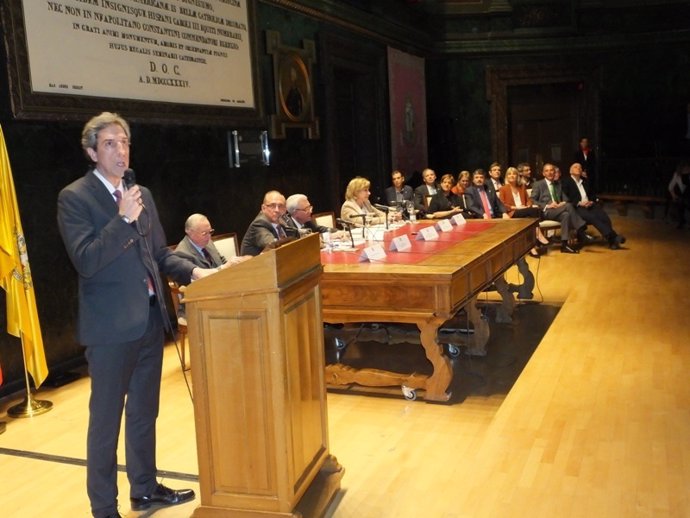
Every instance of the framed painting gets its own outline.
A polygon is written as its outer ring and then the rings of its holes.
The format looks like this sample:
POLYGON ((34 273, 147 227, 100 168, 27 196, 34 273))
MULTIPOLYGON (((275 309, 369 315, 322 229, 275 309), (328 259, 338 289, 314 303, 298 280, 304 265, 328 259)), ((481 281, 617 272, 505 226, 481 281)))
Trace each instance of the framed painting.
POLYGON ((266 31, 266 45, 267 51, 273 58, 275 113, 271 117, 271 138, 285 138, 286 128, 301 128, 311 140, 320 138, 319 127, 319 121, 315 114, 313 99, 312 76, 312 65, 316 59, 315 46, 312 40, 302 40, 303 49, 286 46, 282 44, 280 34, 275 31, 266 31))

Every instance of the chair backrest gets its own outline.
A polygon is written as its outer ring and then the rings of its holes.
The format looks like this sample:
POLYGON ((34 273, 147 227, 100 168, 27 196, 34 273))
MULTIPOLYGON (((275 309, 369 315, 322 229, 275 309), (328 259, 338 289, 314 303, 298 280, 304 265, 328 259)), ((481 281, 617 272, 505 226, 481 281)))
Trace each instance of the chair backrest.
POLYGON ((237 234, 235 233, 226 233, 226 234, 213 235, 212 240, 221 255, 228 259, 237 256, 239 250, 237 234))
POLYGON ((335 228, 336 226, 335 216, 334 212, 324 212, 320 213, 312 214, 312 219, 316 225, 323 226, 331 228, 335 228))

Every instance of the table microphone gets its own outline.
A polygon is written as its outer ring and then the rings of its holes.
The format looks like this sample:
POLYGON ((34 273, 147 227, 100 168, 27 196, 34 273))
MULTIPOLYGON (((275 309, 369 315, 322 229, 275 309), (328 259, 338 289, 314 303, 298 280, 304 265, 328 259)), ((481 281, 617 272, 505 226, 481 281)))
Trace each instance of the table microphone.
POLYGON ((389 226, 389 220, 388 216, 389 216, 390 207, 380 204, 376 203, 372 205, 377 209, 385 213, 386 217, 385 216, 386 230, 388 230, 389 226))
POLYGON ((350 236, 353 250, 355 248, 355 244, 353 236, 352 231, 353 222, 348 221, 337 217, 336 222, 342 225, 348 232, 350 236))
POLYGON ((366 223, 366 219, 367 215, 365 214, 351 214, 350 213, 349 218, 353 219, 354 218, 362 218, 362 224, 365 225, 366 223))
POLYGON ((338 219, 337 217, 336 222, 340 224, 344 227, 351 228, 354 224, 353 222, 349 221, 339 218, 338 219))

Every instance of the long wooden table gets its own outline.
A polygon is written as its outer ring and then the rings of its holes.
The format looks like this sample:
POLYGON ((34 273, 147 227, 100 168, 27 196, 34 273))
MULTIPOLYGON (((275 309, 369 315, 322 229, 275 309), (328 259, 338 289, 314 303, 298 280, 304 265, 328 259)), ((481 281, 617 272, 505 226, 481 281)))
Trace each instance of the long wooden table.
POLYGON ((447 391, 453 376, 450 361, 437 340, 437 332, 440 326, 464 307, 475 328, 473 338, 480 347, 488 339, 488 324, 480 318, 476 305, 476 296, 497 280, 503 286, 503 273, 524 256, 535 243, 535 228, 538 222, 532 219, 511 219, 507 220, 470 220, 448 232, 440 232, 437 241, 418 240, 420 226, 431 223, 422 222, 386 232, 382 245, 386 251, 385 259, 374 261, 361 261, 362 245, 351 251, 321 252, 324 271, 321 281, 323 316, 325 323, 386 322, 416 324, 420 332, 420 342, 433 368, 433 374, 399 373, 374 369, 356 369, 340 363, 326 365, 326 382, 332 386, 356 385, 378 387, 400 385, 404 390, 424 390, 426 400, 447 401, 451 395, 447 391), (392 239, 406 233, 413 245, 407 252, 388 251, 392 239))

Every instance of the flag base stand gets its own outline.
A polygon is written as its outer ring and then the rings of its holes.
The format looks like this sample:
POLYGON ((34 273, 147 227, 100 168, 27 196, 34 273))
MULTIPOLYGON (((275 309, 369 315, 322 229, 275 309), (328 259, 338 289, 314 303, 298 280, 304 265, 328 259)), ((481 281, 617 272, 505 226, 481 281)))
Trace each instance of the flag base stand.
POLYGON ((29 394, 22 402, 8 409, 7 413, 10 417, 21 418, 37 416, 45 413, 51 410, 53 405, 52 402, 45 400, 36 400, 29 394))

